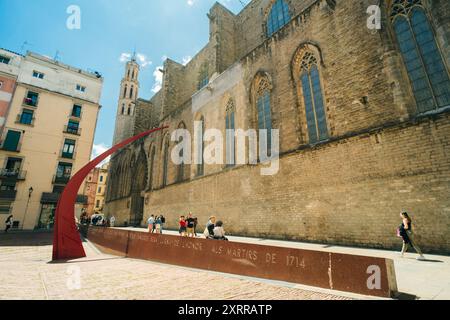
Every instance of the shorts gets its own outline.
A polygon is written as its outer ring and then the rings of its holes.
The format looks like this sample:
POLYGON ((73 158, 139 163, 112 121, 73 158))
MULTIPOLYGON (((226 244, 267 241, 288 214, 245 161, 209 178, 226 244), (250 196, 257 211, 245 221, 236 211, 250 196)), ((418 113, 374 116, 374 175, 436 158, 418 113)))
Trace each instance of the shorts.
POLYGON ((194 234, 195 233, 194 230, 196 229, 192 228, 187 228, 187 233, 190 234, 194 234))
POLYGON ((181 233, 185 233, 186 231, 186 227, 180 227, 179 231, 180 235, 181 233))

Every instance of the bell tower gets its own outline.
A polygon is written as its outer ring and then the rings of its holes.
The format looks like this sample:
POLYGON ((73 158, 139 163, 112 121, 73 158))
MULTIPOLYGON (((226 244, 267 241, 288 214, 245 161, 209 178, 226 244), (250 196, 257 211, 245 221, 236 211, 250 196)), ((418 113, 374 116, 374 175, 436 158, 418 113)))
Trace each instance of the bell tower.
POLYGON ((125 74, 121 81, 120 91, 116 116, 115 132, 114 137, 113 145, 131 137, 134 131, 134 122, 136 102, 139 96, 139 83, 138 79, 140 67, 136 60, 136 53, 134 53, 130 61, 126 62, 125 74))

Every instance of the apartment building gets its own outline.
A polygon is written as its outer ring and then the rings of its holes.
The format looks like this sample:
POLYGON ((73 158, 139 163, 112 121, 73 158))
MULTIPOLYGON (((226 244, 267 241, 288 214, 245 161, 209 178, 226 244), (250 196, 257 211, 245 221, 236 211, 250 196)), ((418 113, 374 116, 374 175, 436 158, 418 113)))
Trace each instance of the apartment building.
MULTIPOLYGON (((56 205, 61 193, 73 174, 90 161, 98 114, 101 107, 99 103, 104 79, 99 74, 87 72, 31 52, 19 57, 5 50, 1 50, 0 55, 7 66, 15 62, 18 69, 15 87, 8 107, 0 142, 0 226, 9 215, 14 216, 14 228, 22 230, 48 229, 53 226, 56 205)), ((77 200, 77 209, 78 215, 87 198, 81 195, 77 200)))

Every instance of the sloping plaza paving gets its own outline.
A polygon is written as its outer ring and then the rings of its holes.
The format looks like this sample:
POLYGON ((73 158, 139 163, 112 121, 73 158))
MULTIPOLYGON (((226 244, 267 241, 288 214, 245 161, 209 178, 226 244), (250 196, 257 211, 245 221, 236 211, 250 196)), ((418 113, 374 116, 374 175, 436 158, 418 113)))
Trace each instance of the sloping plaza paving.
MULTIPOLYGON (((0 299, 86 299, 90 300, 103 299, 115 299, 194 300, 199 299, 210 300, 268 300, 272 299, 299 300, 342 300, 368 298, 361 296, 282 282, 251 278, 167 265, 145 261, 123 258, 102 254, 90 242, 83 242, 88 258, 62 263, 50 263, 52 251, 52 235, 48 233, 18 233, 14 234, 0 234, 0 299)), ((427 255, 428 261, 424 262, 416 261, 412 253, 402 260, 396 252, 380 250, 364 249, 249 238, 230 237, 230 241, 245 242, 279 246, 286 246, 305 249, 392 258, 395 264, 398 286, 403 298, 436 299, 450 299, 450 257, 427 255)), ((142 229, 132 229, 136 231, 146 231, 142 229)))
POLYGON ((295 285, 272 283, 265 281, 185 268, 105 255, 100 253, 90 243, 84 242, 87 258, 65 263, 50 263, 52 250, 50 233, 29 233, 25 234, 0 234, 0 299, 24 299, 53 300, 66 299, 95 300, 99 299, 112 300, 150 299, 155 300, 190 300, 194 299, 211 300, 268 300, 272 299, 297 300, 342 300, 349 299, 349 295, 343 296, 326 292, 306 290, 295 285), (79 271, 79 283, 76 276, 79 271))

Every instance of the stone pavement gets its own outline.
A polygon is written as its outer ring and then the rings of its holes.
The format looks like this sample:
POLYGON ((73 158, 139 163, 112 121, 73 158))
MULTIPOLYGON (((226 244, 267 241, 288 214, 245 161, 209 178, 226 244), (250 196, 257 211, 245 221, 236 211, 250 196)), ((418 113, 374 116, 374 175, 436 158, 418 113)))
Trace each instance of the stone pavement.
POLYGON ((119 300, 147 299, 158 300, 191 300, 195 299, 234 300, 345 300, 359 297, 341 293, 332 293, 326 290, 307 288, 292 284, 229 275, 124 258, 101 254, 92 244, 85 241, 84 245, 88 258, 61 263, 50 263, 52 252, 52 235, 48 233, 19 233, 15 234, 0 234, 0 300, 10 299, 15 300, 23 299, 44 300, 78 299, 85 300, 119 300))
MULTIPOLYGON (((369 256, 390 258, 394 261, 399 292, 402 293, 401 299, 449 300, 450 300, 450 256, 426 255, 427 261, 422 262, 416 260, 417 254, 410 253, 401 258, 398 252, 383 250, 348 247, 284 241, 253 238, 236 237, 230 236, 230 241, 285 247, 289 247, 310 250, 369 256)), ((146 232, 146 229, 136 228, 121 228, 123 229, 146 232)), ((167 234, 179 234, 176 232, 170 231, 166 231, 167 234)), ((401 246, 399 242, 399 251, 401 246)))

